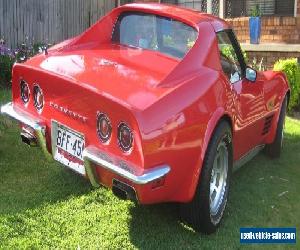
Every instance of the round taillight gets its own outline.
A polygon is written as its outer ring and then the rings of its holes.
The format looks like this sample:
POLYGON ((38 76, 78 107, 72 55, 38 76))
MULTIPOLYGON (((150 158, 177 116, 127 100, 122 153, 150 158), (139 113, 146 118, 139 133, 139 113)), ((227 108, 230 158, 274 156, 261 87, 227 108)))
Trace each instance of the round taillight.
POLYGON ((99 113, 97 119, 97 133, 101 142, 106 143, 110 138, 111 137, 112 129, 111 123, 107 115, 103 113, 99 113))
POLYGON ((21 80, 20 83, 21 98, 25 105, 26 104, 29 102, 30 95, 30 91, 28 83, 23 80, 21 80))
POLYGON ((41 89, 38 85, 35 85, 33 89, 34 103, 34 105, 38 111, 41 111, 43 109, 44 103, 44 97, 43 93, 41 89))
POLYGON ((128 152, 132 149, 133 139, 133 135, 131 130, 127 124, 122 122, 122 123, 119 124, 118 129, 118 142, 120 147, 124 152, 128 152))

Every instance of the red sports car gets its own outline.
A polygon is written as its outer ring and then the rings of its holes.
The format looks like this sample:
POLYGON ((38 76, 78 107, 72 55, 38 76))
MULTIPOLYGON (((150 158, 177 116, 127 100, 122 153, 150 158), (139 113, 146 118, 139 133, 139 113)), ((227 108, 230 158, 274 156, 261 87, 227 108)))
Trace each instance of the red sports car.
POLYGON ((230 26, 224 21, 211 15, 169 5, 153 4, 130 4, 115 9, 82 34, 53 47, 23 64, 16 64, 13 69, 13 80, 12 87, 13 101, 1 107, 1 113, 13 118, 20 123, 22 141, 31 146, 40 146, 47 158, 54 159, 89 179, 92 185, 97 187, 101 184, 110 188, 118 197, 131 199, 143 204, 166 202, 180 202, 180 218, 195 229, 207 233, 213 233, 220 224, 227 202, 232 170, 242 165, 263 149, 272 157, 279 157, 282 145, 284 120, 290 92, 286 78, 281 72, 257 72, 246 65, 240 46, 230 26))

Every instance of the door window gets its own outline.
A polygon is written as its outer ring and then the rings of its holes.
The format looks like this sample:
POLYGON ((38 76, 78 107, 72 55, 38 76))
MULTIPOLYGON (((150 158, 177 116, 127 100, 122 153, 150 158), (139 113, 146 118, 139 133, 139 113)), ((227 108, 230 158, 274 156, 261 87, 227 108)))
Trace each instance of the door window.
POLYGON ((226 31, 222 31, 217 33, 218 43, 220 54, 221 65, 223 70, 223 71, 228 78, 231 83, 234 83, 242 79, 243 75, 243 69, 240 56, 237 54, 238 50, 236 46, 237 45, 232 42, 234 40, 230 38, 230 33, 226 31))

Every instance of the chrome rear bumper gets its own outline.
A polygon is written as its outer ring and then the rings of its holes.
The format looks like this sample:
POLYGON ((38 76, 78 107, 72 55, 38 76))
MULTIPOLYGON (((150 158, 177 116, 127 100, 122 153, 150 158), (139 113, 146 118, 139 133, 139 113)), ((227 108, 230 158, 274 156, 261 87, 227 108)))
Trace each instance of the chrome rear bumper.
MULTIPOLYGON (((132 171, 123 168, 107 158, 104 153, 100 152, 97 148, 92 146, 89 146, 84 149, 83 154, 85 170, 88 177, 90 181, 93 186, 97 187, 101 184, 99 184, 94 165, 104 168, 132 182, 133 183, 143 185, 160 179, 168 174, 171 168, 167 165, 158 166, 150 169, 146 172, 141 175, 135 175, 132 171)), ((35 131, 36 139, 38 143, 45 155, 47 159, 53 159, 52 155, 48 152, 46 140, 46 125, 41 121, 35 118, 16 107, 14 107, 13 103, 9 103, 1 107, 1 114, 5 115, 31 128, 35 131)))
POLYGON ((9 103, 1 107, 1 114, 5 115, 17 121, 22 123, 31 128, 35 131, 36 141, 37 139, 38 146, 40 146, 47 159, 48 160, 52 159, 52 155, 48 152, 46 142, 45 131, 46 133, 46 127, 43 123, 43 122, 34 118, 30 115, 21 110, 16 107, 14 107, 13 103, 9 103))
MULTIPOLYGON (((169 165, 163 165, 153 168, 146 172, 141 175, 136 175, 130 171, 126 169, 122 168, 122 166, 118 165, 114 162, 109 160, 110 158, 105 155, 96 148, 92 146, 88 146, 90 147, 85 148, 83 152, 83 156, 85 164, 86 169, 91 167, 90 164, 93 163, 121 176, 126 179, 136 184, 144 185, 148 183, 159 179, 165 176, 169 173, 170 169, 169 165)), ((89 173, 89 171, 86 172, 89 173)))

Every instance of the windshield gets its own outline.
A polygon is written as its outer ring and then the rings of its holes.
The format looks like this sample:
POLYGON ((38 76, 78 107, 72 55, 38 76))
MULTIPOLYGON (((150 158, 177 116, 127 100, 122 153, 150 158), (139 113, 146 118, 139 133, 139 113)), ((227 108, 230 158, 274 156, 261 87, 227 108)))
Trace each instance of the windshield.
POLYGON ((164 17, 150 14, 134 12, 125 12, 120 15, 114 29, 112 37, 113 42, 145 49, 154 50, 178 58, 183 58, 188 51, 194 44, 197 38, 197 31, 193 28, 179 21, 164 17))

